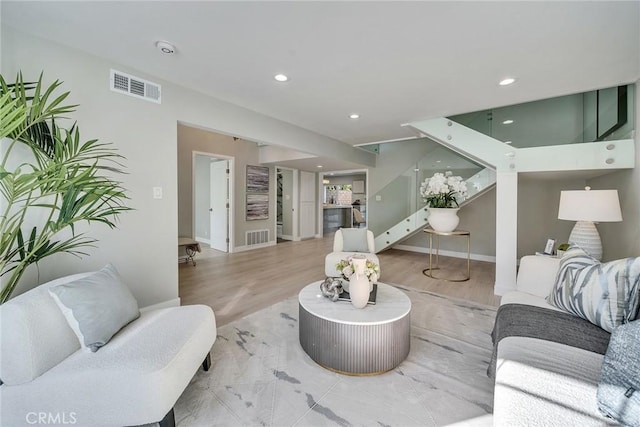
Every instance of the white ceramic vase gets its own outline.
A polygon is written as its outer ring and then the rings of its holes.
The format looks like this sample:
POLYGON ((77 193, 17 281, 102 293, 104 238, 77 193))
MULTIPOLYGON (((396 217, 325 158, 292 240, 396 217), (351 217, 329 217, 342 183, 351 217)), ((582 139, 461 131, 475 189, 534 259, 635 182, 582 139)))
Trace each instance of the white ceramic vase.
POLYGON ((370 283, 365 273, 366 267, 366 258, 359 259, 355 258, 352 261, 354 268, 354 274, 350 277, 349 290, 352 305, 356 308, 360 309, 365 307, 368 302, 370 291, 370 283))
POLYGON ((428 221, 433 230, 440 232, 451 232, 458 226, 460 218, 457 215, 459 208, 433 208, 429 207, 429 216, 428 221))

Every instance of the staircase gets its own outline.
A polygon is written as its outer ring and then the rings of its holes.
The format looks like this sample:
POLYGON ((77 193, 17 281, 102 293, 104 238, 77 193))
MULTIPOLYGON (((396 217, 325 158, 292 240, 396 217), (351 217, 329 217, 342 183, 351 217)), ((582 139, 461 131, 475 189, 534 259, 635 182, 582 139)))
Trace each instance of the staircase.
MULTIPOLYGON (((419 209, 387 230, 375 237, 375 247, 377 252, 380 252, 424 229, 428 224, 428 220, 429 212, 426 206, 421 206, 419 209)), ((460 205, 461 208, 472 202, 496 186, 496 172, 489 168, 484 168, 469 178, 465 180, 468 190, 468 196, 460 205)))
POLYGON ((499 172, 558 172, 594 170, 614 170, 634 167, 635 144, 633 139, 579 143, 567 143, 560 141, 552 145, 517 148, 446 118, 439 118, 412 123, 408 125, 420 133, 467 158, 488 166, 499 172))
MULTIPOLYGON (((540 146, 533 146, 517 148, 446 118, 440 118, 413 123, 409 125, 420 133, 458 153, 488 166, 496 171, 496 223, 500 225, 496 230, 496 280, 494 289, 495 295, 501 295, 514 288, 516 281, 517 262, 518 198, 518 174, 523 172, 532 173, 560 173, 627 169, 635 167, 635 144, 633 139, 625 139, 579 143, 568 143, 559 140, 556 145, 548 145, 548 141, 540 146)), ((424 222, 429 219, 423 215, 420 219, 424 222)))

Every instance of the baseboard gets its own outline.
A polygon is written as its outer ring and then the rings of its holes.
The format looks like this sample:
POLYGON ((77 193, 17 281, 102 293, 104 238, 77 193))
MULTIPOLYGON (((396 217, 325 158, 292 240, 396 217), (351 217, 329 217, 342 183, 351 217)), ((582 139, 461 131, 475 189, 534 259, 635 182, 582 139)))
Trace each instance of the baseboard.
POLYGON ((180 306, 181 302, 180 298, 179 297, 174 299, 169 300, 159 303, 144 307, 140 308, 140 312, 142 313, 157 309, 164 308, 180 306))
POLYGON ((278 243, 275 241, 271 241, 265 243, 253 245, 249 245, 237 246, 234 248, 234 252, 242 252, 257 249, 274 246, 278 243))
MULTIPOLYGON (((429 248, 415 246, 405 245, 395 245, 391 248, 408 251, 429 254, 429 248)), ((460 252, 444 250, 440 250, 439 254, 443 256, 466 259, 467 257, 467 252, 460 252)), ((495 256, 490 256, 479 254, 470 253, 470 259, 475 260, 495 263, 496 261, 495 256)))
POLYGON ((205 237, 200 237, 196 236, 194 240, 195 240, 201 243, 208 245, 210 245, 210 239, 204 238, 205 237))
POLYGON ((282 239, 292 241, 294 240, 294 237, 291 235, 286 235, 282 234, 284 235, 278 236, 282 239))

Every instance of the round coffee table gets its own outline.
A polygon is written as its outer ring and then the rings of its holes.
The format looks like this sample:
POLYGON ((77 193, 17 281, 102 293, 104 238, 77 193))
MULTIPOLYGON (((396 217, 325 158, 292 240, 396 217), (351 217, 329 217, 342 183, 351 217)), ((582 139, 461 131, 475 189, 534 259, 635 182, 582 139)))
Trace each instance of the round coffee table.
POLYGON ((349 301, 340 301, 334 302, 322 296, 320 289, 321 280, 304 287, 299 294, 299 340, 304 351, 318 364, 328 369, 341 373, 352 375, 375 375, 391 370, 405 360, 410 350, 410 320, 411 302, 404 292, 386 284, 378 283, 377 302, 362 309, 355 309, 349 301))

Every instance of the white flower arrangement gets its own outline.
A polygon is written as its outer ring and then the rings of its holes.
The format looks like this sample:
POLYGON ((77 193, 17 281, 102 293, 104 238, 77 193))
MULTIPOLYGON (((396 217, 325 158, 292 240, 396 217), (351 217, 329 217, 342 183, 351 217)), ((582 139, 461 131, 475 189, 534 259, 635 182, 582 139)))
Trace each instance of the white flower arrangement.
POLYGON ((420 188, 420 193, 428 207, 437 208, 449 208, 458 207, 460 202, 464 200, 468 195, 466 183, 460 176, 455 176, 449 171, 445 173, 436 173, 430 178, 425 179, 420 188))
MULTIPOLYGON (((349 281, 351 276, 356 273, 352 262, 353 256, 351 256, 346 259, 341 260, 336 266, 336 269, 341 272, 342 275, 345 280, 349 281)), ((378 277, 380 272, 379 265, 367 259, 366 264, 365 274, 369 281, 373 283, 377 283, 378 277)))

